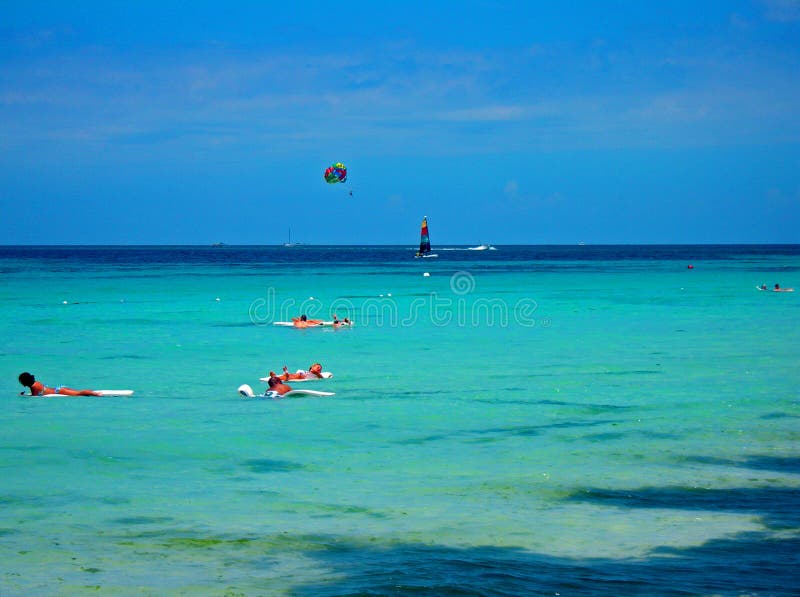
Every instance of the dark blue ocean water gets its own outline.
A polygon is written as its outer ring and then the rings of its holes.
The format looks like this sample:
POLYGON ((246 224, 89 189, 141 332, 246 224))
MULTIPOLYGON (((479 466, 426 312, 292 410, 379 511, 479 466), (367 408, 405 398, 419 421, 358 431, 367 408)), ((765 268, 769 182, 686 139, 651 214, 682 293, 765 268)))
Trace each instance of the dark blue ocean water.
MULTIPOLYGON (((119 265, 158 264, 237 264, 302 263, 325 264, 333 267, 338 264, 407 263, 416 247, 383 245, 377 246, 337 246, 301 245, 289 248, 280 246, 247 246, 225 245, 217 247, 200 246, 12 246, 0 246, 0 260, 25 259, 57 263, 64 262, 74 265, 81 263, 105 263, 119 265)), ((568 262, 625 261, 669 261, 736 260, 799 256, 800 245, 741 245, 496 245, 497 250, 471 251, 462 246, 437 248, 435 251, 444 261, 458 262, 503 263, 564 261, 568 262)), ((432 263, 429 259, 419 263, 432 263)))

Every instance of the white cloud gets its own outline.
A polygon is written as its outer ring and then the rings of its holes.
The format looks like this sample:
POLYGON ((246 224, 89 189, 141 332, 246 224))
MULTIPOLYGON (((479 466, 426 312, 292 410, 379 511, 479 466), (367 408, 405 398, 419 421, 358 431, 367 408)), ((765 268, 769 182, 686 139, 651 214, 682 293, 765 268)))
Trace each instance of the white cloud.
POLYGON ((800 20, 800 0, 762 0, 766 8, 766 15, 768 19, 781 22, 791 22, 800 20))
POLYGON ((527 112, 525 108, 520 106, 486 106, 477 108, 468 108, 457 110, 447 111, 438 115, 438 119, 446 121, 466 122, 473 121, 479 121, 483 122, 492 121, 510 121, 519 120, 526 117, 527 112))
MULTIPOLYGON (((519 151, 549 148, 618 147, 681 143, 681 135, 691 128, 686 143, 763 142, 800 135, 796 98, 800 95, 798 55, 766 47, 679 40, 641 53, 621 50, 605 38, 602 44, 589 43, 585 48, 538 44, 515 51, 421 51, 408 44, 375 46, 349 54, 262 52, 241 53, 221 47, 137 57, 103 48, 68 50, 25 62, 0 62, 0 121, 17 142, 57 134, 61 139, 72 128, 78 138, 126 144, 138 135, 158 143, 184 138, 192 143, 261 145, 267 151, 307 150, 309 144, 344 143, 379 146, 386 153, 519 151)), ((785 13, 798 3, 774 1, 768 5, 785 13)))

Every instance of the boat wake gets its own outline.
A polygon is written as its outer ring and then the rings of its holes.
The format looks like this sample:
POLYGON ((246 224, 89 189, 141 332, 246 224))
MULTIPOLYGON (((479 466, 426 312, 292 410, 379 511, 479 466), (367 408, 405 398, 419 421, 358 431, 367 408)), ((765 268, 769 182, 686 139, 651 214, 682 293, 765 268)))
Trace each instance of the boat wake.
POLYGON ((475 247, 451 247, 439 248, 436 250, 443 251, 476 251, 493 250, 497 250, 494 246, 488 245, 482 245, 475 247))

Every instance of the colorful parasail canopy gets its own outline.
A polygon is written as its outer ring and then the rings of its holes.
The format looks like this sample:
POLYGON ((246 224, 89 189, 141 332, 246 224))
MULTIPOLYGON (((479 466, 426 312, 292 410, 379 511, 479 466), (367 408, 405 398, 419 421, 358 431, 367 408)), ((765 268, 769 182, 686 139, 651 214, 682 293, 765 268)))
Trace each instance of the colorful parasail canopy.
POLYGON ((337 162, 326 169, 324 173, 324 177, 327 183, 331 184, 336 183, 345 182, 347 178, 347 168, 343 163, 337 162))

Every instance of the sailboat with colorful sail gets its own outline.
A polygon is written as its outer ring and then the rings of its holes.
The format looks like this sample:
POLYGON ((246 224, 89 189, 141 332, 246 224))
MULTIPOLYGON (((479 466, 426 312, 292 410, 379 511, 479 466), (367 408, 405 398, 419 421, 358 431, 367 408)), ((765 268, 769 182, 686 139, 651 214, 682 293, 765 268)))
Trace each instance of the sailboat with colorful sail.
POLYGON ((420 245, 418 252, 415 254, 415 258, 427 258, 438 257, 438 255, 431 252, 431 248, 427 220, 427 216, 424 216, 421 226, 420 245))

